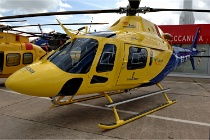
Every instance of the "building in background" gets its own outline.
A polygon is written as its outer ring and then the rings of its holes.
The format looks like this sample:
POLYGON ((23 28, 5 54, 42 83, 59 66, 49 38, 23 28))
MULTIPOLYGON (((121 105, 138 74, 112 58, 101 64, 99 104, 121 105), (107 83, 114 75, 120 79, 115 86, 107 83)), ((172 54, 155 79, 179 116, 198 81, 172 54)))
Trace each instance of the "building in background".
MULTIPOLYGON (((180 25, 185 24, 194 24, 195 22, 195 20, 193 12, 182 11, 179 19, 179 23, 180 25)), ((183 8, 186 9, 192 9, 192 0, 183 0, 183 8)))

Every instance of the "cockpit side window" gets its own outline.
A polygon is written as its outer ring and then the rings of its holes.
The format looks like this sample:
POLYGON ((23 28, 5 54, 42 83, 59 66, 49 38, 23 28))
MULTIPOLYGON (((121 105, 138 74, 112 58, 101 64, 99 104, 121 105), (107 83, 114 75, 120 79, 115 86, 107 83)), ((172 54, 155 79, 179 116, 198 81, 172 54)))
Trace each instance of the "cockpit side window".
POLYGON ((129 51, 129 55, 127 67, 128 70, 140 69, 145 67, 147 62, 147 58, 148 54, 147 55, 147 50, 143 48, 131 47, 130 47, 129 51))
POLYGON ((116 53, 116 46, 113 44, 105 44, 104 48, 102 52, 102 54, 100 58, 99 62, 96 68, 97 73, 98 72, 101 72, 112 71, 112 70, 114 66, 115 57, 116 53))

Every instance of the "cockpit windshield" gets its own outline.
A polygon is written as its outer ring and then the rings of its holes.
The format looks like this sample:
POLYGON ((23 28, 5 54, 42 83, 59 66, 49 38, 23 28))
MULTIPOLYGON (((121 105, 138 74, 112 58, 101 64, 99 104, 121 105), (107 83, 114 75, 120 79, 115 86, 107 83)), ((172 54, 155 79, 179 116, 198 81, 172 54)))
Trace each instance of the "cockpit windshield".
POLYGON ((73 73, 87 73, 89 70, 91 66, 96 53, 96 51, 98 47, 98 41, 94 39, 88 38, 76 38, 64 46, 58 51, 51 56, 50 55, 49 60, 61 69, 66 72, 73 73))

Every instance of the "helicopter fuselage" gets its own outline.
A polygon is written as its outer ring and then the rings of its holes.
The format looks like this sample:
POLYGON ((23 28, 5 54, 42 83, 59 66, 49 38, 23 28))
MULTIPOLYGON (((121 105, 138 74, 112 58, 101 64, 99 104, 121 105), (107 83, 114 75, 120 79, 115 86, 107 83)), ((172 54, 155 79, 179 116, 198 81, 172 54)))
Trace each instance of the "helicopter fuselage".
MULTIPOLYGON (((142 44, 135 43, 135 38, 132 42, 126 42, 122 39, 97 37, 91 38, 87 37, 88 38, 75 38, 75 42, 78 46, 72 44, 71 42, 49 57, 46 57, 42 60, 24 68, 23 68, 11 76, 6 82, 10 82, 10 78, 12 78, 16 75, 18 76, 14 82, 15 90, 19 89, 18 92, 27 94, 30 93, 33 95, 42 96, 49 96, 51 97, 60 95, 64 96, 78 94, 76 95, 116 90, 130 89, 141 85, 147 83, 156 76, 163 70, 170 58, 173 51, 154 48, 145 46, 142 44), (85 40, 88 44, 93 44, 88 46, 89 50, 84 50, 87 48, 83 48, 85 40)), ((14 87, 8 87, 12 89, 14 87)))
POLYGON ((132 17, 127 16, 122 18, 110 27, 110 31, 102 32, 95 32, 80 36, 77 36, 68 42, 58 50, 39 61, 21 69, 7 79, 6 84, 7 87, 18 92, 34 96, 50 97, 61 96, 67 96, 88 94, 121 90, 127 90, 138 87, 152 85, 160 82, 175 68, 182 63, 189 59, 188 54, 180 56, 178 51, 174 52, 172 46, 164 39, 162 31, 154 24, 140 17, 132 17))

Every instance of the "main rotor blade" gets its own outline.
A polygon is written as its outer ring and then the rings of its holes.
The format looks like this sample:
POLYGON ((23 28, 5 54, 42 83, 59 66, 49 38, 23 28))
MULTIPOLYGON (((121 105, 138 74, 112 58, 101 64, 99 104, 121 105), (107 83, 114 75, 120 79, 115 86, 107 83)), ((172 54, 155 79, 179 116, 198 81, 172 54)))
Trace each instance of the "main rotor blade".
MULTIPOLYGON (((30 14, 20 15, 8 16, 0 17, 0 20, 7 19, 21 18, 32 17, 45 16, 62 15, 66 15, 83 14, 91 14, 108 13, 126 13, 128 9, 126 8, 122 8, 122 7, 118 9, 96 10, 92 10, 74 11, 70 11, 56 12, 38 13, 30 14)), ((143 13, 152 12, 169 11, 183 11, 200 12, 210 12, 210 10, 192 9, 172 9, 156 8, 144 7, 140 7, 137 9, 131 9, 129 10, 134 11, 132 10, 137 11, 133 13, 143 13)), ((131 1, 132 5, 136 3, 137 3, 141 2, 137 0, 133 0, 131 1)))
POLYGON ((36 33, 28 32, 16 30, 12 29, 11 31, 14 31, 22 33, 28 34, 36 36, 39 36, 35 34, 38 34, 36 33))
MULTIPOLYGON (((14 31, 27 34, 33 35, 33 37, 46 37, 47 38, 47 36, 43 36, 42 34, 44 34, 48 35, 48 37, 50 37, 58 35, 66 35, 61 33, 62 34, 55 34, 51 33, 53 34, 49 33, 44 33, 32 32, 28 32, 17 30, 12 29, 11 31, 14 31)), ((28 36, 27 35, 27 37, 28 37, 28 36)))
POLYGON ((55 12, 39 13, 30 14, 20 15, 8 16, 0 17, 0 20, 5 19, 21 18, 30 17, 46 16, 61 15, 66 15, 81 14, 92 14, 107 13, 119 13, 120 11, 120 9, 109 9, 107 10, 91 10, 75 11, 71 11, 55 12))
POLYGON ((28 20, 18 20, 16 21, 0 21, 1 22, 24 22, 28 20))
MULTIPOLYGON (((108 23, 65 23, 62 25, 95 25, 106 24, 110 24, 108 23)), ((37 26, 39 26, 38 24, 34 25, 30 25, 18 26, 11 26, 11 28, 15 28, 24 27, 37 26)), ((57 25, 61 25, 59 24, 40 24, 40 26, 50 26, 57 25)))
POLYGON ((157 8, 143 7, 141 7, 137 10, 140 10, 138 12, 142 13, 151 12, 155 12, 170 11, 181 11, 196 12, 210 12, 210 10, 195 9, 171 9, 157 8))

